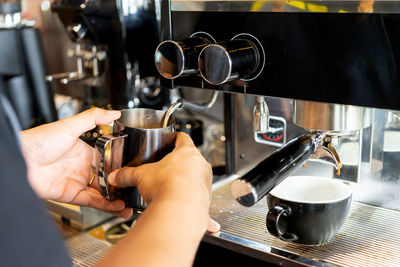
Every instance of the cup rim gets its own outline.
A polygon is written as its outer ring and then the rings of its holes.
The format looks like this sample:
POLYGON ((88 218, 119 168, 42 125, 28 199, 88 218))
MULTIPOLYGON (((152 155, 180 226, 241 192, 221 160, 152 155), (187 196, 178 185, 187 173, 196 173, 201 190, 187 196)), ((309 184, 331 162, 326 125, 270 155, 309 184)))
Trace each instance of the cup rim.
MULTIPOLYGON (((145 108, 134 108, 130 109, 122 109, 121 112, 121 117, 115 121, 117 122, 125 127, 132 129, 135 129, 145 131, 153 131, 163 129, 168 129, 175 126, 175 119, 173 115, 172 114, 170 118, 167 127, 156 127, 150 128, 136 127, 132 127, 128 125, 127 125, 121 121, 122 117, 122 113, 128 112, 132 112, 134 110, 138 112, 147 110, 152 111, 156 113, 165 113, 165 111, 164 110, 160 110, 145 108)), ((160 123, 161 125, 161 120, 160 123)))
POLYGON ((289 202, 307 204, 323 204, 336 203, 347 199, 352 196, 352 191, 350 186, 343 183, 332 178, 321 177, 317 176, 290 176, 283 181, 272 190, 272 191, 268 193, 272 196, 289 202), (334 198, 325 200, 308 200, 292 198, 285 196, 279 196, 279 185, 285 186, 283 185, 290 183, 297 184, 295 183, 309 182, 313 180, 316 182, 322 182, 327 184, 331 184, 337 188, 341 187, 343 194, 339 197, 334 198))

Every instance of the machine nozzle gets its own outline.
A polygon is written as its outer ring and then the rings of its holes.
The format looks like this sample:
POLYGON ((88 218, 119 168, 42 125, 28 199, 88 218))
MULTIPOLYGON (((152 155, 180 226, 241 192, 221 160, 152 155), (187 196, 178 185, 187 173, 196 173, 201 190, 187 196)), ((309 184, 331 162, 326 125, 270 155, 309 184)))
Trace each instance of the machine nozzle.
POLYGON ((265 133, 268 131, 269 125, 269 110, 263 96, 257 96, 257 102, 254 108, 253 113, 253 131, 257 133, 265 133))

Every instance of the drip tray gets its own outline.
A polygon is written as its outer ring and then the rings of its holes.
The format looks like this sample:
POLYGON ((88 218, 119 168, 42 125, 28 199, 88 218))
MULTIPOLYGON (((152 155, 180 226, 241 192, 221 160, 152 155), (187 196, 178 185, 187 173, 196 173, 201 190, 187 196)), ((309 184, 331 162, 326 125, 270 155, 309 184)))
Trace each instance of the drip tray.
POLYGON ((70 238, 65 242, 73 262, 74 266, 79 267, 90 267, 94 266, 98 262, 106 255, 112 246, 111 244, 105 241, 97 239, 84 232, 70 238))
MULTIPOLYGON (((400 219, 400 212, 353 202, 348 216, 342 228, 328 244, 320 246, 307 246, 289 243, 279 240, 268 233, 265 224, 266 215, 268 211, 265 198, 250 208, 243 207, 234 200, 230 192, 230 183, 212 192, 211 217, 221 224, 221 234, 217 238, 231 241, 231 243, 239 243, 244 246, 266 254, 276 254, 280 257, 286 257, 299 260, 308 264, 315 265, 364 266, 400 266, 400 229, 399 225, 400 219), (312 259, 308 261, 303 259, 312 259)), ((223 242, 229 246, 229 242, 223 242)))

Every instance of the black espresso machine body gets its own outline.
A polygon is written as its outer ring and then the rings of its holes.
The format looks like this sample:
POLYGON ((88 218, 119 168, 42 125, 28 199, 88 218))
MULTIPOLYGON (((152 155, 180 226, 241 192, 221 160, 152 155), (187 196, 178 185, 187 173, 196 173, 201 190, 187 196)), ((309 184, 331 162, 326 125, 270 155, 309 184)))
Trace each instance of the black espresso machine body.
MULTIPOLYGON (((253 112, 254 133, 256 137, 268 130, 260 130, 260 125, 265 128, 266 122, 262 123, 260 115, 265 119, 266 104, 263 97, 271 97, 278 100, 293 99, 293 104, 285 121, 292 122, 297 126, 289 132, 301 133, 301 128, 315 133, 325 146, 331 148, 337 143, 336 149, 329 149, 330 161, 337 169, 337 177, 343 165, 342 177, 346 180, 358 181, 362 170, 358 169, 361 158, 371 161, 371 146, 363 149, 354 148, 352 154, 356 154, 354 162, 341 164, 338 148, 346 137, 355 134, 360 142, 369 143, 377 134, 372 134, 373 108, 396 110, 400 109, 399 54, 400 33, 396 26, 400 17, 398 3, 382 1, 371 2, 365 1, 344 2, 340 1, 307 1, 303 2, 277 1, 270 2, 234 1, 170 1, 168 10, 163 12, 163 39, 172 41, 161 42, 155 54, 156 66, 163 77, 162 85, 167 88, 181 87, 210 89, 234 94, 225 97, 225 120, 227 173, 236 173, 240 169, 237 158, 244 159, 246 153, 238 153, 238 146, 246 137, 238 137, 244 127, 239 125, 237 114, 244 113, 235 111, 235 94, 257 95, 257 103, 253 112), (196 55, 190 54, 190 39, 207 40, 208 44, 202 47, 196 55), (189 62, 197 59, 197 71, 187 67, 189 62)), ((245 159, 251 166, 261 159, 245 159)), ((306 161, 300 161, 295 167, 301 166, 306 161)), ((285 142, 296 137, 290 135, 285 142)), ((277 177, 290 175, 291 171, 277 177)), ((310 155, 318 149, 317 145, 310 155)))
MULTIPOLYGON (((356 3, 344 9, 347 13, 339 13, 339 7, 327 7, 325 12, 312 13, 293 8, 290 12, 252 12, 254 2, 222 2, 218 5, 211 2, 202 2, 200 6, 189 8, 185 1, 181 2, 171 2, 172 10, 170 14, 172 32, 164 39, 180 40, 188 37, 197 32, 206 32, 218 42, 228 42, 240 34, 250 34, 249 40, 256 38, 262 44, 265 61, 262 70, 243 79, 237 79, 217 86, 207 83, 199 74, 175 79, 174 86, 185 86, 218 90, 229 92, 270 96, 276 97, 390 109, 400 109, 400 92, 399 76, 400 52, 399 48, 400 34, 396 26, 399 22, 400 15, 381 13, 358 13, 356 3)), ((269 10, 269 3, 265 2, 265 10, 269 10)), ((240 36, 246 39, 246 35, 240 36)))
MULTIPOLYGON (((280 264, 296 264, 282 259, 306 260, 309 265, 324 266, 325 262, 338 265, 346 265, 357 257, 366 258, 371 254, 380 263, 379 252, 366 255, 345 256, 346 252, 369 246, 358 238, 356 234, 370 228, 349 228, 368 218, 368 214, 351 212, 349 224, 344 226, 345 232, 326 247, 318 248, 297 247, 270 239, 263 223, 267 210, 263 195, 282 180, 270 180, 272 176, 303 175, 323 176, 345 180, 353 186, 356 211, 371 211, 370 206, 358 209, 359 202, 392 209, 386 211, 396 217, 400 208, 396 184, 387 183, 382 173, 382 161, 385 167, 384 151, 386 136, 385 128, 399 117, 400 103, 399 67, 400 63, 400 32, 397 26, 400 19, 400 4, 396 1, 171 1, 164 5, 161 20, 162 41, 155 53, 155 63, 162 77, 161 83, 164 88, 183 88, 190 90, 212 89, 224 93, 226 152, 226 174, 231 181, 241 178, 246 186, 241 202, 228 181, 215 186, 210 214, 221 222, 222 228, 219 237, 206 236, 206 241, 280 264), (310 160, 295 162, 297 150, 287 157, 275 152, 273 159, 262 160, 277 149, 282 152, 283 147, 294 147, 310 133, 317 135, 314 139, 306 138, 307 155, 312 155, 310 160), (265 100, 271 109, 270 124, 264 141, 258 127, 265 100), (325 172, 326 163, 315 157, 320 146, 329 155, 329 171, 325 172), (190 47, 190 43, 203 44, 202 48, 190 47), (239 207, 234 198, 244 205, 251 208, 239 207), (194 66, 193 59, 198 60, 197 71, 194 66), (275 262, 270 254, 279 254, 275 262), (305 259, 300 255, 318 260, 305 259), (256 250, 246 251, 250 247, 256 250), (340 251, 345 245, 345 252, 340 251)), ((375 240, 384 247, 389 243, 379 237, 375 240)), ((373 234, 369 229, 364 236, 367 243, 373 234)), ((389 168, 399 175, 398 163, 389 168)), ((376 225, 386 225, 385 221, 374 221, 376 225)), ((395 132, 399 133, 400 126, 396 121, 395 132)), ((394 234, 387 230, 388 237, 394 234)))

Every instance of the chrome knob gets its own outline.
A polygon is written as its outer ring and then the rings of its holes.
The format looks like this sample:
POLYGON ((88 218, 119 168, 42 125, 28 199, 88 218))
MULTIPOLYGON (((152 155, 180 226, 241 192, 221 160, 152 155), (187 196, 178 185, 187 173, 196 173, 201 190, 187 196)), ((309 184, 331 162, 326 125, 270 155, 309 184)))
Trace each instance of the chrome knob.
POLYGON ((209 83, 214 85, 218 85, 237 79, 246 79, 256 72, 261 61, 259 49, 257 47, 252 41, 244 39, 235 39, 230 41, 217 44, 210 44, 201 51, 198 62, 201 76, 209 83))
POLYGON ((87 30, 86 27, 81 24, 74 24, 76 25, 71 25, 67 27, 67 32, 69 33, 69 37, 74 41, 79 41, 83 39, 86 35, 87 34, 87 30))
POLYGON ((159 44, 155 52, 155 64, 158 71, 164 78, 170 79, 174 79, 183 76, 194 74, 198 72, 198 57, 201 50, 212 42, 202 37, 190 37, 192 38, 187 38, 180 41, 167 40, 159 44))

